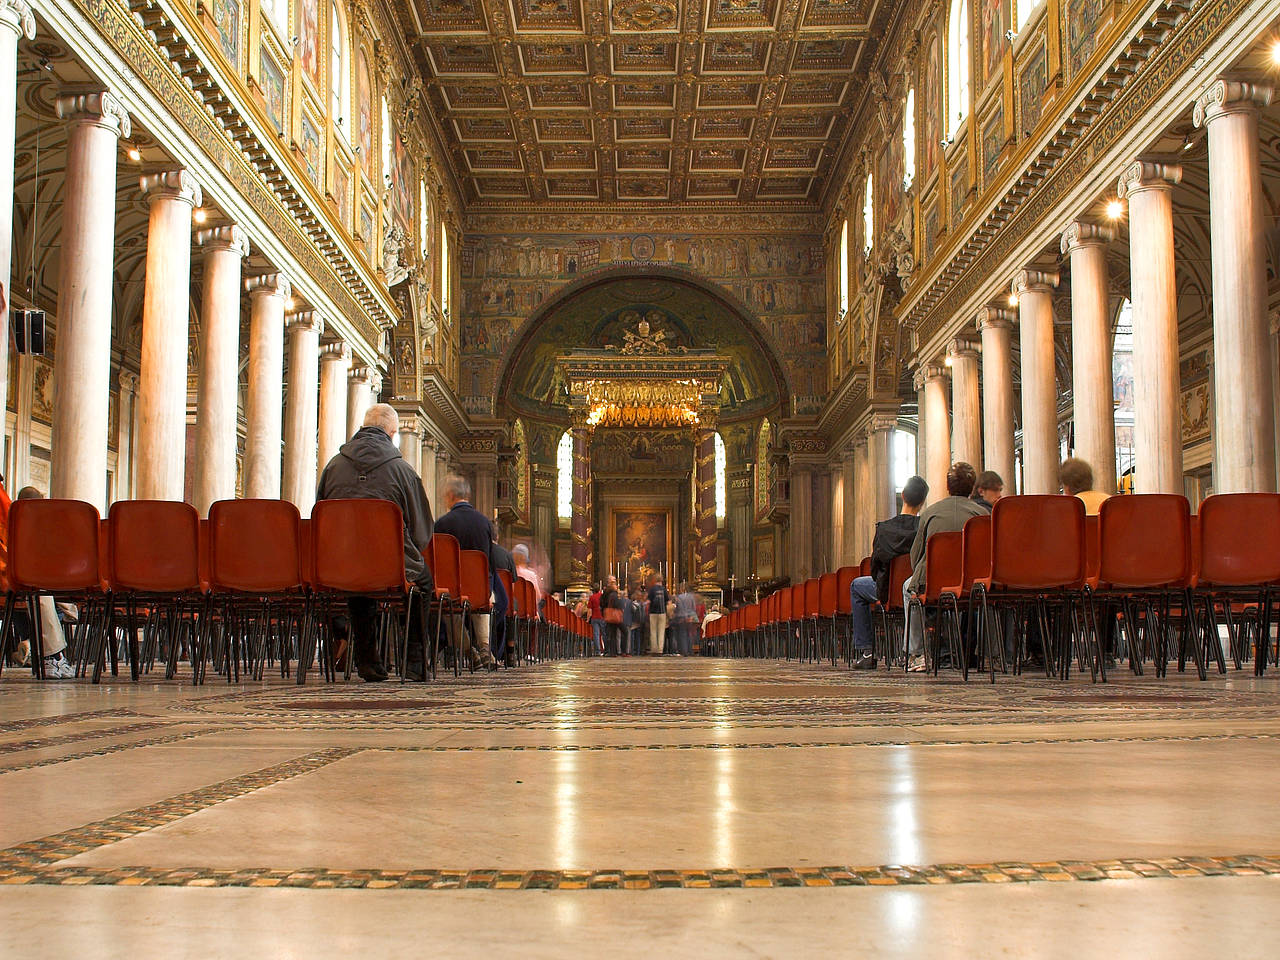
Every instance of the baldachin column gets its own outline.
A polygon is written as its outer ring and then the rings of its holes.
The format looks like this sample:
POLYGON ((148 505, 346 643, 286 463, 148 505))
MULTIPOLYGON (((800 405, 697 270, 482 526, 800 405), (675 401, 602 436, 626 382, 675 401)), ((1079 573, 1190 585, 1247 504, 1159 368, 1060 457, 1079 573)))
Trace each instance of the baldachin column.
POLYGON ((571 565, 569 586, 574 589, 586 589, 594 575, 594 561, 592 545, 591 510, 591 485, 589 441, 591 428, 586 421, 585 414, 576 413, 572 423, 572 452, 573 460, 571 528, 571 565))
POLYGON ((248 278, 245 285, 251 296, 246 437, 244 464, 244 494, 246 498, 281 499, 281 445, 282 427, 285 308, 291 292, 290 281, 281 273, 269 273, 248 278))
POLYGON ((119 137, 131 134, 130 117, 120 100, 107 91, 61 96, 56 104, 59 117, 68 121, 58 292, 58 324, 53 376, 58 398, 53 410, 51 497, 85 500, 105 511, 108 435, 109 382, 111 369, 112 295, 116 212, 115 195, 119 137))
MULTIPOLYGON (((12 234, 16 105, 17 46, 20 38, 34 39, 36 23, 30 5, 24 0, 3 0, 0 4, 0 278, 4 278, 7 286, 12 272, 12 234)), ((0 336, 0 397, 8 397, 8 336, 0 336)), ((10 303, 8 296, 0 307, 0 330, 9 330, 10 303)))
POLYGON ((1214 346, 1214 493, 1276 492, 1275 417, 1273 406, 1265 401, 1274 393, 1267 311, 1267 240, 1269 207, 1262 191, 1259 151, 1258 107, 1270 105, 1274 90, 1270 86, 1221 79, 1214 81, 1194 107, 1194 122, 1208 130, 1214 346))
POLYGON ((1068 226, 1061 239, 1060 252, 1070 257, 1071 279, 1072 348, 1072 382, 1075 455, 1087 461, 1093 468, 1096 489, 1109 493, 1116 491, 1116 452, 1111 320, 1106 245, 1114 239, 1114 232, 1105 226, 1076 220, 1068 226))
POLYGON ((1118 195, 1128 201, 1133 345, 1135 420, 1135 488, 1140 493, 1184 493, 1181 426, 1179 347, 1172 202, 1172 186, 1181 180, 1182 169, 1176 165, 1136 161, 1119 177, 1118 195))
POLYGON ((715 449, 716 419, 714 415, 705 411, 696 431, 695 464, 694 469, 697 542, 695 553, 696 568, 691 579, 696 589, 711 591, 718 586, 715 576, 715 549, 717 533, 715 494, 716 477, 715 472, 715 449))
POLYGON ((317 425, 319 358, 319 339, 323 332, 323 320, 314 310, 304 310, 288 315, 286 326, 288 337, 288 392, 285 412, 283 488, 283 498, 294 503, 304 517, 308 516, 315 499, 317 464, 317 425))
POLYGON ((347 381, 351 355, 350 349, 345 342, 339 340, 323 344, 320 349, 320 372, 318 432, 317 480, 330 460, 337 455, 341 446, 349 437, 347 430, 347 381))
POLYGON ((978 311, 976 322, 981 338, 982 352, 982 399, 984 451, 983 468, 1000 474, 1006 493, 1016 493, 1014 445, 1016 410, 1013 382, 1011 341, 1014 315, 1011 311, 995 306, 987 306, 978 311))
POLYGON ((979 354, 976 344, 970 339, 962 337, 952 342, 947 351, 951 373, 952 407, 951 460, 968 462, 979 472, 982 468, 982 431, 979 378, 979 354))
POLYGON ((1015 275, 1011 288, 1018 301, 1020 335, 1024 480, 1022 494, 1058 494, 1059 443, 1057 419, 1057 394, 1054 361, 1054 321, 1052 293, 1059 280, 1056 272, 1026 269, 1015 275))
POLYGON ((239 346, 243 258, 250 252, 247 236, 238 225, 221 225, 198 231, 196 238, 204 250, 198 384, 197 397, 194 505, 203 518, 214 501, 235 498, 238 407, 239 346))
POLYGON ((142 175, 140 189, 149 202, 138 409, 137 492, 139 499, 179 501, 184 499, 191 248, 193 208, 202 203, 201 187, 186 170, 176 169, 142 175))

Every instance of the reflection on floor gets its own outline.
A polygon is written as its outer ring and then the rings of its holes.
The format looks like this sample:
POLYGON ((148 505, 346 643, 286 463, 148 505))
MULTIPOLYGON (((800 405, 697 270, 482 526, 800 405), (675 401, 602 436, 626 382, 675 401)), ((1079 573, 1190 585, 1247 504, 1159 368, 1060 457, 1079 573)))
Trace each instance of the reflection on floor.
POLYGON ((651 659, 570 662, 421 685, 228 685, 33 683, 6 672, 0 691, 0 900, 0 947, 6 956, 219 955, 238 944, 239 956, 281 952, 276 920, 294 929, 287 952, 329 956, 375 944, 382 955, 420 955, 419 933, 450 944, 451 952, 558 956, 595 947, 625 956, 656 953, 784 956, 819 948, 911 956, 927 949, 1028 952, 1071 929, 1072 957, 1139 938, 1143 953, 1192 956, 1227 949, 1219 917, 1233 915, 1230 956, 1276 956, 1280 934, 1247 905, 1280 903, 1280 843, 1273 811, 1280 774, 1280 677, 1115 677, 1109 685, 1004 677, 995 685, 767 662, 651 659), (54 935, 38 920, 50 910, 62 918, 54 935), (1088 936, 1076 938, 1079 909, 1088 909, 1088 936))

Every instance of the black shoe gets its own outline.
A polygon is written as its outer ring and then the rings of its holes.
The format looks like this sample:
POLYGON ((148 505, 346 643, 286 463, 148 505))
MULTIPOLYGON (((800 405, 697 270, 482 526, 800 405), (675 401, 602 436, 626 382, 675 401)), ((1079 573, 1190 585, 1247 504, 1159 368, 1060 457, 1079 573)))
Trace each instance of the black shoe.
POLYGON ((405 676, 405 680, 409 682, 425 682, 426 678, 425 671, 420 667, 415 668, 411 667, 406 670, 405 676))
POLYGON ((357 664, 357 672, 361 679, 367 682, 380 682, 388 679, 389 675, 381 664, 357 664))
POLYGON ((877 667, 877 661, 875 656, 870 653, 865 653, 854 661, 852 668, 856 670, 875 670, 877 667))

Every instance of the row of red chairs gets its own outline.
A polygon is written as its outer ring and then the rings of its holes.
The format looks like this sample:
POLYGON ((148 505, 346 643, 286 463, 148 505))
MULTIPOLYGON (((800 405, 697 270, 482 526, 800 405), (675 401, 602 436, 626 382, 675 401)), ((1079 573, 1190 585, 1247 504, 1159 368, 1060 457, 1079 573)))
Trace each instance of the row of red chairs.
MULTIPOLYGON (((888 601, 880 610, 882 628, 877 643, 888 664, 898 650, 887 617, 922 618, 931 638, 925 649, 936 673, 945 637, 954 663, 966 677, 972 657, 981 657, 994 683, 996 669, 1008 670, 1002 622, 1018 641, 1011 651, 1015 671, 1028 653, 1028 637, 1039 636, 1047 675, 1068 678, 1072 657, 1096 679, 1106 680, 1106 630, 1125 640, 1131 669, 1138 673, 1149 659, 1162 676, 1176 644, 1180 670, 1190 655, 1202 679, 1211 659, 1226 672, 1218 626, 1224 626, 1237 669, 1252 649, 1258 674, 1268 665, 1270 628, 1280 576, 1280 494, 1230 494, 1207 497, 1195 517, 1182 496, 1150 494, 1110 498, 1097 517, 1086 517, 1080 499, 1066 496, 1016 496, 998 500, 991 516, 972 518, 961 532, 932 535, 926 554, 926 593, 904 610, 901 589, 912 571, 905 555, 893 561, 888 601), (968 604, 968 627, 961 623, 960 604, 968 604)), ((850 614, 849 582, 870 572, 868 560, 781 590, 748 607, 734 611, 710 627, 737 655, 835 658, 842 647, 838 627, 850 614)))
MULTIPOLYGON (((379 500, 329 500, 316 503, 309 520, 302 520, 293 504, 277 500, 231 500, 215 503, 204 521, 188 503, 162 501, 120 501, 103 520, 91 504, 66 500, 19 500, 11 506, 8 531, 9 579, 1 647, 7 648, 16 604, 24 601, 34 610, 35 597, 42 593, 82 604, 85 633, 77 669, 99 679, 108 654, 116 673, 115 627, 123 614, 131 676, 136 680, 144 664, 167 639, 167 676, 174 676, 183 640, 190 647, 194 682, 202 682, 210 652, 230 682, 239 678, 241 665, 258 679, 269 655, 276 654, 286 676, 292 654, 297 653, 297 683, 302 683, 319 644, 321 670, 335 680, 331 606, 350 597, 369 597, 378 605, 381 655, 394 657, 403 677, 418 588, 405 580, 402 515, 395 503, 379 500), (148 652, 138 645, 138 611, 157 627, 148 652), (391 634, 402 639, 394 648, 386 643, 391 634)), ((426 555, 436 586, 428 601, 437 614, 430 638, 437 637, 444 614, 490 611, 489 557, 482 551, 460 551, 456 538, 436 533, 426 555)), ((511 620, 516 624, 538 617, 532 585, 522 581, 526 590, 512 584, 511 620)), ((35 635, 34 671, 42 669, 39 617, 31 616, 35 635)), ((434 674, 436 643, 429 645, 434 674)))

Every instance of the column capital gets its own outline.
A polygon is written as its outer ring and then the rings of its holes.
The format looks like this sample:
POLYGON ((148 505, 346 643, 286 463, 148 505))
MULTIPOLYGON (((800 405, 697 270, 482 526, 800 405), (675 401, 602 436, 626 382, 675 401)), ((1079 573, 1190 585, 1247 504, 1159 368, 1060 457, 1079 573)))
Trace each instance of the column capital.
POLYGON ((416 421, 412 420, 400 420, 399 433, 417 437, 420 433, 420 426, 416 421))
POLYGON ((0 23, 11 28, 21 37, 25 36, 28 40, 34 39, 36 31, 36 23, 30 4, 23 0, 0 0, 0 23))
POLYGON ((1049 293, 1058 285, 1060 277, 1057 271, 1053 271, 1034 269, 1024 269, 1014 274, 1011 284, 1011 291, 1014 295, 1019 297, 1028 292, 1049 293))
POLYGON ((340 361, 349 362, 351 358, 351 351, 349 345, 341 340, 335 340, 321 345, 320 350, 320 361, 340 361))
POLYGON ((967 337, 957 337, 948 345, 947 354, 948 359, 970 359, 977 360, 979 356, 978 344, 973 340, 967 337))
POLYGON ((246 291, 252 296, 278 296, 284 300, 288 300, 292 292, 290 281, 283 273, 275 272, 260 274, 246 278, 244 282, 246 291))
POLYGON ((1069 224, 1062 234, 1060 242, 1060 249, 1062 254, 1069 255, 1075 250, 1086 246, 1100 246, 1115 240, 1115 231, 1104 225, 1082 220, 1076 220, 1069 224))
POLYGON ((322 317, 317 311, 309 309, 292 312, 286 316, 286 330, 290 332, 315 332, 318 336, 324 333, 324 322, 322 317))
POLYGON ((193 175, 182 167, 142 174, 139 180, 140 189, 148 201, 153 202, 157 200, 178 200, 186 202, 192 207, 199 206, 203 200, 201 187, 193 175))
POLYGON ((892 432, 898 428, 898 417, 896 413, 876 412, 871 414, 866 424, 866 435, 863 442, 869 439, 871 434, 892 432))
POLYGON ((56 109, 59 118, 72 122, 93 124, 121 137, 131 136, 131 120, 127 109, 121 99, 106 89, 97 91, 65 93, 57 98, 56 109))
POLYGON ((350 383, 357 385, 368 385, 371 381, 371 376, 369 368, 363 365, 358 365, 351 368, 348 373, 348 379, 350 383))
POLYGON ((118 384, 122 393, 136 393, 139 385, 139 374, 129 370, 121 369, 118 373, 118 384))
POLYGON ((224 224, 201 229, 196 234, 196 242, 208 252, 223 251, 236 253, 239 257, 243 258, 249 254, 249 243, 247 234, 238 224, 224 224))
POLYGON ((980 333, 985 329, 1011 329, 1016 319, 1016 314, 1012 311, 1005 307, 994 305, 988 305, 978 309, 975 316, 975 326, 980 333))
POLYGON ((1127 166, 1119 177, 1117 186, 1119 198, 1123 199, 1140 191, 1152 189, 1169 190, 1182 179, 1182 169, 1180 165, 1150 161, 1136 160, 1127 166))
POLYGON ((1220 78, 1211 82, 1204 92, 1195 102, 1193 113, 1193 122, 1196 127, 1202 127, 1211 121, 1223 116, 1237 113, 1254 112, 1259 107, 1269 106, 1274 95, 1274 88, 1268 84, 1220 78))
POLYGON ((918 391, 924 388, 927 381, 947 377, 947 369, 944 364, 935 362, 921 363, 916 369, 913 376, 914 388, 918 391))

